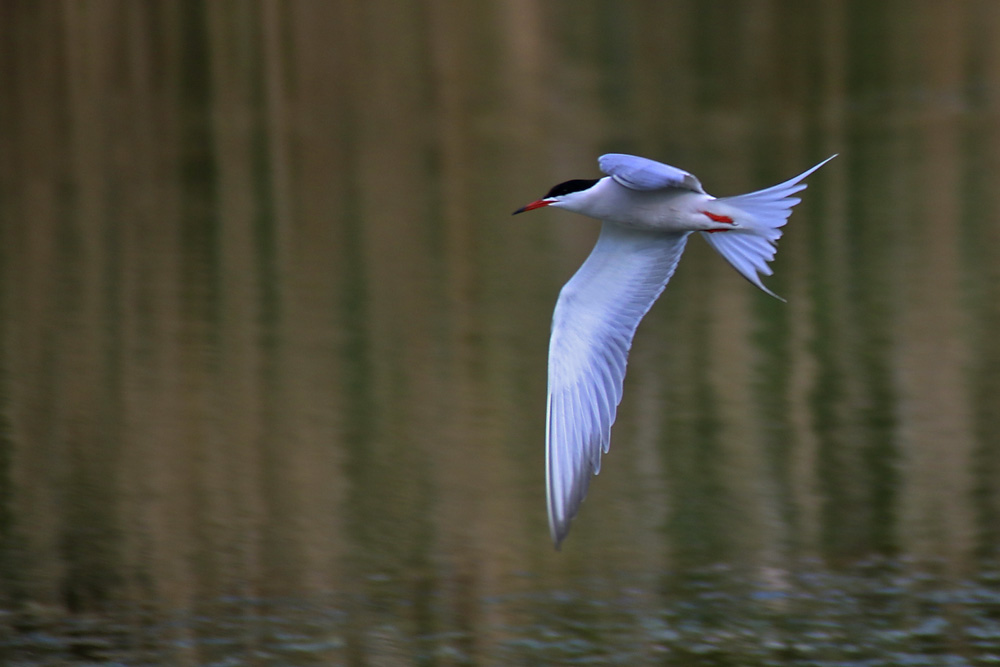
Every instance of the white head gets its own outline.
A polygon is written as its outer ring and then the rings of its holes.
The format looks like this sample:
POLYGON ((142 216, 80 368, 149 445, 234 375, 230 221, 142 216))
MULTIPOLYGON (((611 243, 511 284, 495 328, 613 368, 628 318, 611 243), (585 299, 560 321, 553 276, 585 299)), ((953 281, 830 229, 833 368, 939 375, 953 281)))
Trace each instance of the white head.
POLYGON ((553 206, 573 211, 580 212, 584 206, 593 187, 603 179, 574 179, 556 185, 543 197, 515 211, 513 215, 547 206, 553 206))

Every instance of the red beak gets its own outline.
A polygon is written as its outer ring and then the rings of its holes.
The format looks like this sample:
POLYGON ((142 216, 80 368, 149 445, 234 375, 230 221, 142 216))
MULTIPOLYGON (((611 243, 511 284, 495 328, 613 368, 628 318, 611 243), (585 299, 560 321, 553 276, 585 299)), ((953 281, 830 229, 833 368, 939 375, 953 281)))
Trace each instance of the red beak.
POLYGON ((551 199, 540 199, 528 204, 525 206, 515 211, 513 214, 514 215, 539 208, 547 206, 553 203, 555 201, 551 199))

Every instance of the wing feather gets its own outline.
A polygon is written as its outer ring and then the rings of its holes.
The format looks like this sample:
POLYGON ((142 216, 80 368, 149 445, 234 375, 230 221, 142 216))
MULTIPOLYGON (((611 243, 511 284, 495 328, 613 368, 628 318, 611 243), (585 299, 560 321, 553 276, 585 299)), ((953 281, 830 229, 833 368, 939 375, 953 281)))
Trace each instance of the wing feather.
POLYGON ((705 192, 700 182, 693 174, 678 168, 645 158, 624 154, 611 153, 601 156, 598 161, 602 172, 614 178, 619 184, 634 190, 654 190, 666 188, 681 188, 704 194, 705 192))
POLYGON ((667 234, 625 229, 605 222, 595 247, 586 261, 561 291, 555 310, 550 344, 546 439, 546 466, 548 509, 551 535, 557 547, 567 533, 570 522, 587 492, 590 476, 599 472, 602 453, 608 451, 611 429, 621 397, 629 350, 637 325, 661 293, 672 275, 686 244, 688 233, 667 234))

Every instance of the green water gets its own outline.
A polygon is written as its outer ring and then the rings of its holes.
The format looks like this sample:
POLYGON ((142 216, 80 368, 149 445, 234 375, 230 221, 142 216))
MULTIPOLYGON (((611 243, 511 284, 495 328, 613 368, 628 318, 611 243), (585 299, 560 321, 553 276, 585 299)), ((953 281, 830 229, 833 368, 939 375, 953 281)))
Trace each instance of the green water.
POLYGON ((0 22, 0 659, 8 664, 351 664, 986 665, 1000 662, 997 558, 1000 545, 1000 109, 1000 2, 504 2, 66 2, 12 3, 0 22), (548 328, 555 296, 594 243, 597 223, 559 211, 509 214, 564 179, 597 177, 596 156, 609 151, 634 152, 693 171, 713 195, 735 194, 780 182, 835 152, 841 155, 814 176, 790 220, 768 283, 788 304, 757 292, 694 238, 673 280, 638 330, 610 452, 561 551, 551 548, 545 518, 543 442, 548 328))

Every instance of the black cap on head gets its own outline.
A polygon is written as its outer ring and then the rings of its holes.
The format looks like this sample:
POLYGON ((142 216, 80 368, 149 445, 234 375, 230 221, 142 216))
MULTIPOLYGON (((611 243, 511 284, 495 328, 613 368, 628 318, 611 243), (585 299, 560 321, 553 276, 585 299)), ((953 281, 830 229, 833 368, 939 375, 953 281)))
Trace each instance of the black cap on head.
POLYGON ((560 183, 552 187, 544 198, 550 198, 562 196, 575 192, 582 191, 588 189, 597 183, 599 179, 575 179, 560 183))

